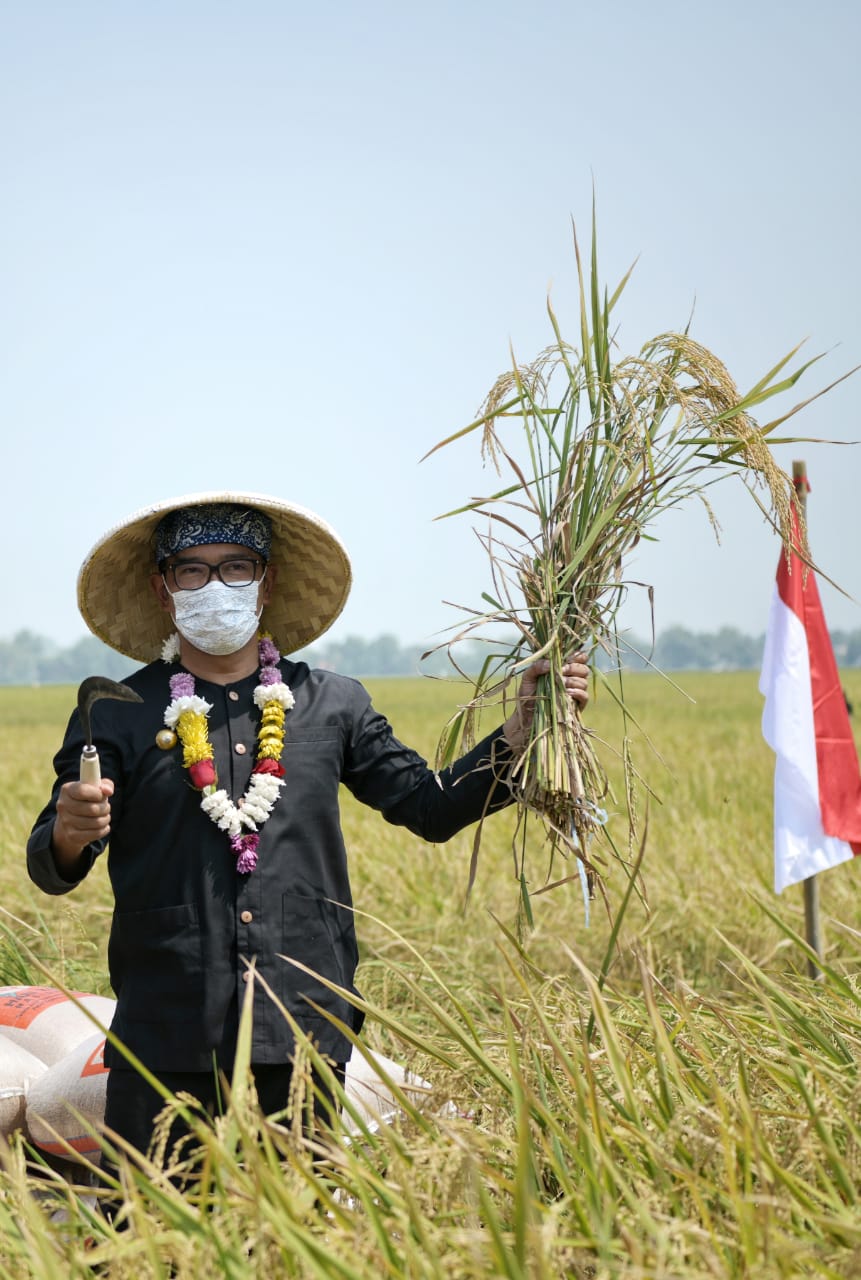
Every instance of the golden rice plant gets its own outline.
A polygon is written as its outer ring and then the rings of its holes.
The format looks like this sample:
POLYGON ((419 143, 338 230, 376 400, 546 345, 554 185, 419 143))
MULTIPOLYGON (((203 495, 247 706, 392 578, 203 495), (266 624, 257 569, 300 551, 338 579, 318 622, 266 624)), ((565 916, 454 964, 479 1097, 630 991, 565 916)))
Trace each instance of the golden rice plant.
MULTIPOLYGON (((295 1277, 299 1280, 363 1280, 368 1276, 471 1280, 481 1277, 617 1280, 640 1278, 855 1277, 861 1257, 861 1128, 858 1117, 861 1005, 857 932, 840 967, 824 962, 826 984, 763 968, 725 941, 722 966, 736 990, 705 996, 678 967, 658 974, 649 949, 637 949, 638 982, 628 991, 611 980, 603 992, 579 953, 558 938, 549 969, 507 931, 497 932, 488 976, 460 986, 418 953, 393 973, 412 1008, 360 1004, 368 1016, 364 1035, 385 1036, 398 1057, 414 1054, 433 1089, 421 1097, 396 1089, 397 1115, 347 1131, 350 1103, 309 1041, 301 1041, 301 1058, 324 1076, 343 1110, 316 1134, 307 1134, 297 1110, 264 1120, 256 1107, 250 1077, 250 1001, 243 1017, 237 1060, 224 1114, 209 1123, 180 1096, 165 1095, 164 1121, 183 1113, 200 1148, 189 1183, 179 1184, 191 1151, 120 1160, 120 1179, 76 1186, 42 1164, 20 1135, 0 1147, 0 1275, 18 1280, 63 1280, 108 1275, 114 1280, 295 1277), (122 1204, 113 1220, 101 1213, 98 1200, 121 1191, 122 1204)), ((760 923, 784 926, 762 901, 760 923)), ((802 939, 785 930, 793 949, 805 949, 802 939)), ((392 936, 405 956, 409 939, 392 936)))
MULTIPOLYGON (((761 426, 751 411, 794 385, 815 360, 791 367, 799 348, 787 354, 743 395, 719 358, 684 331, 659 333, 634 356, 620 354, 613 314, 632 271, 609 294, 599 281, 594 210, 589 278, 574 234, 579 290, 580 336, 576 345, 564 340, 552 308, 547 304, 554 342, 528 364, 515 363, 495 381, 475 421, 436 445, 430 453, 478 431, 482 450, 505 482, 496 492, 472 499, 447 516, 468 513, 482 521, 474 528, 487 553, 492 586, 448 644, 506 633, 507 641, 490 640, 492 651, 475 680, 472 697, 451 720, 440 743, 439 763, 449 762, 471 739, 475 714, 536 657, 549 658, 552 670, 541 681, 528 740, 511 770, 521 815, 539 814, 549 835, 551 876, 554 851, 576 855, 593 880, 605 862, 595 851, 593 837, 604 828, 607 781, 592 735, 565 694, 561 669, 568 654, 599 649, 618 656, 617 614, 625 593, 628 556, 662 512, 699 498, 711 517, 707 493, 715 481, 736 474, 788 546, 791 535, 791 508, 797 505, 792 479, 777 464, 771 450, 776 429, 802 407, 802 403, 761 426)), ((634 770, 625 734, 620 750, 626 771, 629 849, 635 844, 634 770)), ((522 848, 517 866, 527 910, 529 891, 522 848)), ((798 510, 803 556, 809 560, 803 518, 798 510)), ((616 850, 612 833, 604 829, 605 843, 616 850)), ((624 712, 623 690, 614 691, 624 712)))

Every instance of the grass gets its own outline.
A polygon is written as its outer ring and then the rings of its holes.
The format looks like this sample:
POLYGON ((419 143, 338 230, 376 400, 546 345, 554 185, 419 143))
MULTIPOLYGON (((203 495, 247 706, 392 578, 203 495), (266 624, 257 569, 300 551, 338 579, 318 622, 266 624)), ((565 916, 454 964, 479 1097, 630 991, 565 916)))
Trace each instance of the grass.
MULTIPOLYGON (((21 1141, 11 1144, 0 1172, 0 1277, 44 1277, 200 1275, 330 1277, 852 1277, 861 1266, 859 1080, 861 1053, 861 921, 854 864, 836 868, 821 879, 826 979, 815 985, 805 978, 801 892, 771 893, 771 755, 761 738, 755 675, 687 675, 681 681, 692 702, 649 674, 628 678, 625 699, 662 751, 650 762, 645 899, 633 898, 603 989, 597 985, 611 926, 597 903, 587 930, 578 884, 542 895, 531 885, 534 929, 524 928, 512 853, 513 819, 500 814, 486 827, 482 861, 466 915, 463 901, 473 833, 432 849, 344 797, 344 813, 362 946, 360 986, 369 1005, 366 1043, 411 1066, 434 1084, 432 1103, 420 1111, 406 1098, 401 1121, 348 1145, 336 1137, 322 1165, 291 1123, 261 1123, 241 1088, 217 1134, 202 1128, 207 1172, 195 1194, 179 1195, 154 1164, 128 1176, 129 1230, 117 1233, 60 1181, 50 1201, 21 1141), (50 1217, 59 1200, 67 1206, 64 1224, 50 1217)), ((0 690, 4 824, 0 854, 1 981, 44 980, 36 960, 79 989, 106 990, 104 946, 110 903, 104 866, 65 900, 46 899, 24 878, 22 846, 50 781, 50 759, 73 701, 73 690, 0 690)), ((371 691, 401 737, 429 753, 457 695, 449 685, 430 681, 370 681, 371 691)), ((586 716, 597 737, 612 740, 616 711, 600 694, 586 716)), ((623 864, 613 862, 607 888, 616 906, 627 884, 623 864)), ((861 705, 861 671, 844 676, 848 695, 861 705)), ((620 764, 602 752, 616 791, 623 787, 620 764)), ((529 861, 536 876, 547 855, 537 846, 529 861)))

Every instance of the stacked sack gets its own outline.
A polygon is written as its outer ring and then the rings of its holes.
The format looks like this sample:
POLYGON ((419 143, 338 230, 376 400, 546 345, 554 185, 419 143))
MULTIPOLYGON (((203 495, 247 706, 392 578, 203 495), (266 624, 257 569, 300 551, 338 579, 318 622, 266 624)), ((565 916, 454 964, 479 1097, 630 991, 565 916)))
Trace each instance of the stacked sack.
MULTIPOLYGON (((95 1134, 104 1118, 108 1070, 104 1064, 105 1038, 83 1010, 87 1009, 104 1028, 110 1025, 117 1002, 105 997, 75 993, 74 1000, 52 987, 0 987, 0 1138, 20 1129, 44 1152, 71 1160, 98 1161, 100 1149, 95 1134)), ((419 1107, 431 1089, 427 1082, 413 1076, 397 1063, 369 1050, 370 1064, 355 1050, 346 1070, 346 1094, 362 1123, 372 1129, 393 1119, 400 1109, 393 1093, 380 1077, 381 1071, 419 1107)), ((347 1113, 344 1126, 354 1134, 359 1127, 347 1113)))
POLYGON ((45 1063, 0 1034, 0 1139, 5 1138, 23 1126, 25 1117, 27 1095, 34 1082, 46 1071, 45 1063))
POLYGON ((22 1128, 46 1152, 69 1157, 69 1148, 88 1158, 98 1151, 98 1142, 89 1131, 104 1115, 104 1078, 106 1074, 102 1059, 104 1040, 86 1010, 104 1027, 110 1024, 115 1008, 114 999, 77 992, 74 999, 51 987, 0 987, 0 1137, 22 1128))
POLYGON ((31 1085, 28 1094, 25 1121, 25 1127, 33 1143, 46 1153, 70 1159, 85 1157, 95 1162, 100 1158, 100 1146, 93 1130, 97 1129, 104 1117, 108 1069, 104 1065, 105 1036, 96 1032, 52 1066, 31 1085))

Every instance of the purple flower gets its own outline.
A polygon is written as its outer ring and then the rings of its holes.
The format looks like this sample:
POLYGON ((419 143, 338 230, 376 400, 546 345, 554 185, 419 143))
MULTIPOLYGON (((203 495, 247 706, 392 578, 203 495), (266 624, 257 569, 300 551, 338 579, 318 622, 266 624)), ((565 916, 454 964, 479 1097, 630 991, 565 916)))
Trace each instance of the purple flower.
POLYGON ((258 658, 261 667, 266 667, 277 666, 280 660, 281 655, 273 640, 269 637, 264 637, 260 639, 258 646, 258 658))
POLYGON ((260 670, 260 684, 265 686, 280 683, 281 679, 280 669, 273 666, 263 666, 260 670))
POLYGON ((241 874, 248 874, 254 871, 257 865, 258 857, 256 850, 244 850, 239 856, 237 860, 237 871, 241 874))
POLYGON ((170 687, 172 698, 189 697, 194 696, 195 692, 195 683, 194 676, 186 672, 179 672, 170 678, 170 687))
POLYGON ((237 871, 241 874, 248 874, 256 868, 258 860, 257 850, 259 842, 259 836, 255 833, 248 834, 231 837, 230 843, 233 851, 237 856, 237 871))

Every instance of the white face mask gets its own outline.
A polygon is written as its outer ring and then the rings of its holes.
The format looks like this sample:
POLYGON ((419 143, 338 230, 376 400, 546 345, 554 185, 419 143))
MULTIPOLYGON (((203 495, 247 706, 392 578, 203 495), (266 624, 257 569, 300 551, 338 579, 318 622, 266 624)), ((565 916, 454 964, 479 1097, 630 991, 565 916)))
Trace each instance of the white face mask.
POLYGON ((175 609, 175 623, 180 634, 198 650, 213 656, 227 655, 238 651, 255 635, 262 609, 257 605, 260 583, 256 581, 242 587, 229 587, 213 578, 205 587, 194 591, 180 590, 171 596, 175 609))

